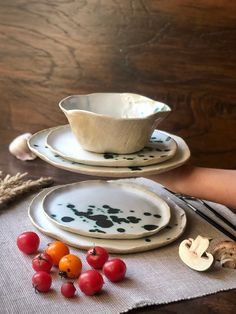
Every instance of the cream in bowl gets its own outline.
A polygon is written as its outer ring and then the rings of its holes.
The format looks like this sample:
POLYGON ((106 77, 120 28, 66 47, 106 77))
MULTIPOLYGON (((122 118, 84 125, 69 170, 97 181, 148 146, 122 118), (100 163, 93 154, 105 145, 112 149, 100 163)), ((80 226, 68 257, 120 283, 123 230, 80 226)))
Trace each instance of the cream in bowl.
POLYGON ((83 149, 98 153, 106 153, 108 152, 122 154, 132 153, 140 150, 144 148, 154 130, 157 126, 171 111, 170 107, 163 103, 155 101, 146 97, 140 95, 129 93, 95 93, 86 95, 76 95, 70 96, 60 101, 59 106, 66 116, 69 122, 72 131, 79 142, 83 149))

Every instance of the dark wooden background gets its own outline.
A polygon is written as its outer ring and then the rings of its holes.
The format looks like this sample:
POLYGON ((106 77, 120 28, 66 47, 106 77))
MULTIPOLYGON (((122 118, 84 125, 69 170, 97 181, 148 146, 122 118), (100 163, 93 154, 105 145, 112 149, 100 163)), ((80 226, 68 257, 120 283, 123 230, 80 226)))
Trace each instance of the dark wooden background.
MULTIPOLYGON (((10 156, 7 149, 9 142, 16 136, 24 132, 34 132, 48 127, 66 123, 66 119, 58 107, 59 100, 67 95, 97 92, 135 92, 165 102, 172 108, 172 114, 162 123, 161 128, 181 136, 187 141, 192 153, 192 163, 201 166, 229 168, 236 168, 236 1, 216 0, 95 0, 0 0, 0 169, 6 172, 28 171, 31 176, 52 175, 56 182, 70 182, 88 177, 56 169, 40 160, 29 163, 23 163, 10 156)), ((233 313, 236 307, 235 290, 202 298, 138 311, 138 312, 185 313, 233 313)))
POLYGON ((65 118, 56 105, 60 99, 71 94, 105 91, 128 92, 136 92, 167 103, 172 107, 173 113, 162 125, 163 129, 173 132, 185 138, 192 152, 192 160, 198 165, 215 167, 236 168, 236 123, 236 1, 214 0, 191 1, 171 0, 166 1, 124 0, 119 1, 103 0, 77 1, 63 0, 51 1, 17 0, 0 1, 0 101, 1 111, 0 122, 1 144, 7 144, 13 136, 25 131, 36 131, 46 127, 65 123, 65 118))

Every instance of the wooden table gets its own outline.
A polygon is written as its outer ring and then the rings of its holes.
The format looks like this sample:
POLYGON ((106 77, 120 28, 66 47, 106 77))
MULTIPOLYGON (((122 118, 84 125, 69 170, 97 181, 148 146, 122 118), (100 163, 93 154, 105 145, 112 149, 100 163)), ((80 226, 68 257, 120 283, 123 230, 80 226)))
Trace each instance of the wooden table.
MULTIPOLYGON (((16 136, 24 132, 34 132, 48 127, 66 123, 66 119, 58 107, 59 100, 67 95, 97 92, 135 92, 165 102, 171 106, 173 112, 161 125, 162 129, 176 134, 184 138, 190 147, 192 154, 191 162, 200 166, 236 168, 236 122, 236 2, 207 0, 194 1, 180 0, 161 1, 143 0, 100 1, 96 0, 87 1, 55 0, 36 1, 32 0, 0 0, 0 169, 6 173, 28 172, 30 177, 52 176, 56 183, 66 183, 93 178, 84 175, 76 174, 57 169, 38 159, 32 162, 22 162, 8 154, 8 144, 16 136)), ((235 313, 236 303, 236 291, 234 290, 192 300, 131 311, 138 313, 218 313, 235 313)))

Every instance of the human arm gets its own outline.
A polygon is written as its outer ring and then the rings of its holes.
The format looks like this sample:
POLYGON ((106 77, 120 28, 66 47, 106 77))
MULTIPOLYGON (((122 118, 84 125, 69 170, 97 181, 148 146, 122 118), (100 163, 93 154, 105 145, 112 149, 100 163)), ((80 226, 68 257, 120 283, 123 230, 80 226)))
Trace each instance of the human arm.
POLYGON ((185 194, 193 196, 199 198, 223 204, 229 207, 236 213, 236 170, 231 170, 210 168, 196 167, 188 165, 185 165, 170 171, 158 175, 152 176, 152 179, 156 181, 170 189, 176 192, 185 194))

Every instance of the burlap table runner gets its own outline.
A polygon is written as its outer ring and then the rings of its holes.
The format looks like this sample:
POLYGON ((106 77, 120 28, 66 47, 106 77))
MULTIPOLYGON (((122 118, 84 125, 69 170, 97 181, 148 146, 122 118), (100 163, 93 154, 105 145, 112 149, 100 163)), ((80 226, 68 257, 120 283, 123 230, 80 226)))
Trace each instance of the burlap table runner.
MULTIPOLYGON (((210 237, 222 237, 222 234, 184 206, 181 206, 186 209, 188 222, 187 227, 182 237, 170 245, 152 251, 121 256, 127 264, 127 278, 122 282, 116 284, 105 281, 103 292, 99 295, 87 297, 78 290, 78 295, 73 299, 66 299, 60 295, 61 281, 55 271, 53 275, 53 283, 52 290, 46 294, 35 294, 31 284, 31 279, 33 272, 31 265, 31 257, 23 255, 16 247, 16 238, 22 231, 35 230, 40 236, 41 240, 40 249, 42 250, 52 239, 42 234, 32 226, 27 216, 28 205, 32 197, 28 197, 27 199, 1 212, 0 223, 0 241, 1 245, 0 266, 0 313, 40 313, 44 314, 77 313, 116 313, 125 312, 130 309, 146 305, 169 303, 175 301, 193 298, 225 290, 236 288, 236 270, 224 269, 217 265, 210 271, 202 273, 193 271, 184 265, 178 257, 178 245, 184 238, 195 237, 199 234, 210 237)), ((131 179, 138 183, 147 185, 162 196, 167 198, 167 194, 158 184, 146 179, 131 179)), ((223 206, 215 204, 215 208, 222 212, 236 224, 236 216, 223 206)), ((89 268, 85 261, 85 252, 74 248, 70 251, 80 256, 84 262, 84 270, 89 268)))

